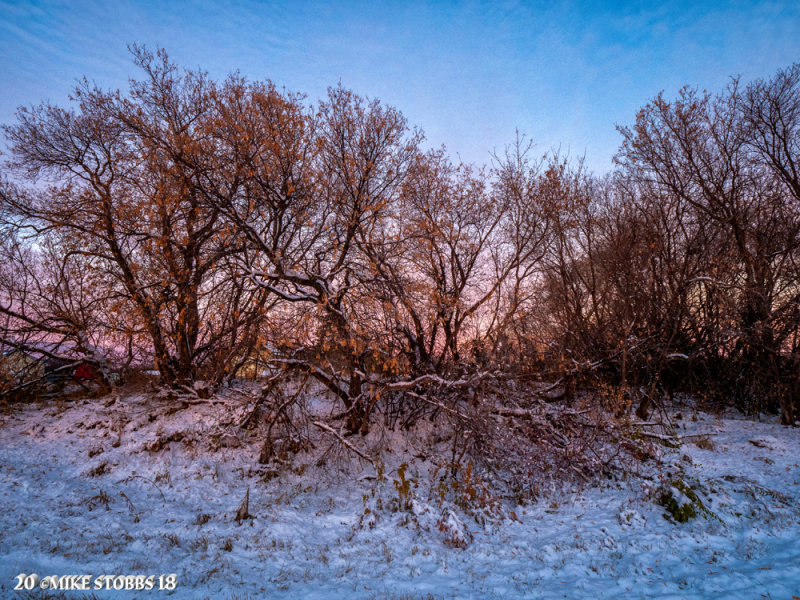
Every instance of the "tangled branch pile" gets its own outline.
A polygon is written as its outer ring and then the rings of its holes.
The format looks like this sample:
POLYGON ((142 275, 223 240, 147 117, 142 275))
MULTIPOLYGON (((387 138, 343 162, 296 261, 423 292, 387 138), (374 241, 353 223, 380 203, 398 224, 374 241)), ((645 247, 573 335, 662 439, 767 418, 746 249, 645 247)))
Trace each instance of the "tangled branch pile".
MULTIPOLYGON (((344 434, 366 433, 375 422, 409 427, 423 417, 443 415, 452 421, 468 451, 499 459, 508 449, 525 458, 528 444, 548 444, 559 462, 582 476, 614 460, 593 443, 600 437, 615 438, 613 421, 601 418, 600 389, 613 389, 621 417, 635 405, 643 418, 663 396, 685 391, 750 410, 780 410, 786 424, 794 423, 800 388, 797 363, 800 326, 800 64, 745 86, 736 81, 717 96, 685 89, 671 102, 660 95, 637 115, 634 126, 620 128, 623 139, 614 174, 598 178, 556 153, 538 158, 520 135, 487 169, 453 163, 443 150, 423 150, 423 136, 397 110, 337 86, 315 105, 268 82, 251 82, 235 74, 220 82, 174 65, 164 53, 133 46, 133 58, 143 75, 124 93, 78 84, 70 109, 47 104, 19 109, 17 122, 3 127, 11 149, 0 187, 0 308, 5 392, 19 388, 19 353, 86 359, 101 369, 149 365, 165 386, 187 391, 199 379, 219 384, 250 375, 287 390, 288 380, 317 381, 336 400, 344 434), (582 409, 553 408, 538 392, 552 381, 567 405, 580 395, 582 409)), ((270 429, 284 418, 293 394, 276 401, 271 391, 264 394, 270 429)), ((522 459, 513 469, 534 469, 522 459)))

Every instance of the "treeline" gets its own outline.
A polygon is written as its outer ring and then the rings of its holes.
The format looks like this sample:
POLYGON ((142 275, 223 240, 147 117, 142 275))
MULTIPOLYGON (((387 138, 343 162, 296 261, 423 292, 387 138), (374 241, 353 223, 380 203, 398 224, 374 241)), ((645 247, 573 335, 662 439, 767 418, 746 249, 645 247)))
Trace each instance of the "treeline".
POLYGON ((619 390, 623 409, 634 403, 642 416, 662 395, 689 391, 750 410, 781 409, 785 423, 792 423, 798 380, 800 260, 800 63, 746 85, 735 80, 718 96, 684 88, 673 101, 661 95, 641 110, 632 126, 620 128, 623 140, 614 173, 599 178, 554 152, 542 157, 520 136, 486 168, 454 163, 443 150, 423 150, 423 136, 395 109, 336 86, 317 104, 265 82, 251 82, 235 74, 218 83, 204 73, 181 70, 162 52, 133 47, 133 57, 142 74, 125 93, 100 90, 85 80, 76 88, 70 109, 48 104, 19 109, 17 121, 3 128, 11 150, 1 185, 0 333, 4 349, 23 349, 46 341, 54 354, 60 342, 100 363, 154 364, 166 386, 181 386, 198 379, 222 382, 245 373, 294 372, 319 381, 341 401, 349 431, 363 430, 378 413, 410 414, 436 402, 436 390, 457 390, 464 401, 476 402, 485 380, 560 382, 565 396, 600 384, 619 390))

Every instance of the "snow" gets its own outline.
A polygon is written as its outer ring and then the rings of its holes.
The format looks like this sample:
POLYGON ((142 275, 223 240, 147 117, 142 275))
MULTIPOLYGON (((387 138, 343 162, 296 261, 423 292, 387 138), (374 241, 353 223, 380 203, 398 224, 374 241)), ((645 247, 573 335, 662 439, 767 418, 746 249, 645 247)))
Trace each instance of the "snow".
MULTIPOLYGON (((240 416, 229 404, 199 401, 167 415, 169 403, 144 395, 12 407, 0 416, 0 597, 11 597, 18 573, 46 575, 178 574, 175 591, 94 591, 98 598, 380 598, 792 598, 800 595, 800 431, 780 426, 773 416, 751 421, 733 413, 675 420, 682 443, 677 449, 664 448, 660 464, 648 475, 603 481, 594 487, 553 489, 528 506, 508 506, 485 517, 437 497, 429 459, 417 458, 423 439, 395 432, 383 482, 366 461, 361 472, 346 469, 345 454, 317 452, 297 455, 290 471, 276 477, 257 463, 258 441, 232 427, 240 416), (673 482, 678 479, 692 486, 712 516, 675 524, 656 502, 659 488, 672 486, 675 497, 691 501, 673 482), (407 461, 408 502, 398 495, 398 466, 407 461), (249 518, 238 525, 234 517, 249 487, 249 518)), ((85 592, 72 592, 65 597, 91 597, 85 592)))

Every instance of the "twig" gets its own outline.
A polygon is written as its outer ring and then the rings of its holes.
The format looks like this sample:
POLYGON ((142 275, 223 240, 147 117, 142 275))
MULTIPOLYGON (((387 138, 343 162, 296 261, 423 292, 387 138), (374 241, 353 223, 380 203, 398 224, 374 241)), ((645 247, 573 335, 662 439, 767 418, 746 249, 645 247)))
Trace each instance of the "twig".
POLYGON ((580 476, 583 480, 588 482, 589 480, 588 476, 575 466, 574 465, 570 465, 570 469, 580 476))
POLYGON ((166 498, 162 491, 156 483, 152 480, 146 477, 139 475, 134 474, 134 475, 129 476, 128 480, 134 478, 139 478, 144 480, 154 486, 161 495, 164 502, 166 503, 166 498))
POLYGON ((184 408, 189 405, 209 405, 213 406, 218 405, 227 405, 227 402, 219 397, 206 399, 194 398, 183 396, 178 396, 177 399, 181 401, 185 405, 184 408))

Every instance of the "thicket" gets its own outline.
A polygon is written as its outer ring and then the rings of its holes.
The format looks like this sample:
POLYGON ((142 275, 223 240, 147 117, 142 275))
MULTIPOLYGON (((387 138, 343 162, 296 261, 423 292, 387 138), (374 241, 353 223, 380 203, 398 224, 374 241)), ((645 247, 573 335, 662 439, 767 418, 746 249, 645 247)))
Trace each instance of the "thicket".
MULTIPOLYGON (((46 104, 18 110, 16 122, 2 127, 10 148, 0 187, 0 338, 5 355, 15 350, 84 357, 105 369, 151 364, 165 387, 187 391, 200 379, 218 385, 246 376, 260 376, 271 429, 298 395, 279 388, 284 381, 321 383, 342 408, 334 417, 347 433, 366 432, 373 422, 409 426, 424 416, 443 415, 464 431, 470 448, 500 455, 511 445, 558 439, 565 460, 592 436, 582 433, 580 417, 588 409, 645 416, 665 397, 684 392, 751 411, 781 411, 784 424, 794 424, 799 390, 800 196, 800 62, 751 84, 735 80, 718 95, 685 88, 673 100, 659 94, 622 133, 615 171, 599 178, 558 153, 538 154, 522 135, 484 167, 454 163, 444 150, 424 150, 422 135, 394 108, 334 86, 320 102, 236 75, 214 82, 206 73, 181 70, 161 51, 132 48, 141 75, 125 93, 79 83, 68 108, 46 104), (582 404, 555 419, 545 407, 555 398, 582 404), (513 438, 499 417, 515 417, 513 438)), ((17 387, 12 361, 5 360, 5 394, 17 387)))

